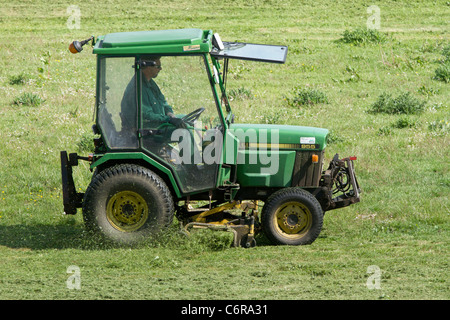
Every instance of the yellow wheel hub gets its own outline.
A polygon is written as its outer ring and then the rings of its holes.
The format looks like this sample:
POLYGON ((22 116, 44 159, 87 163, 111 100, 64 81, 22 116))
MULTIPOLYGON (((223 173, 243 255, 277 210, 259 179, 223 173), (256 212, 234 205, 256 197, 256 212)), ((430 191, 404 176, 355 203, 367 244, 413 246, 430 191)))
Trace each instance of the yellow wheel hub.
POLYGON ((132 191, 122 191, 117 193, 108 201, 106 213, 108 221, 110 222, 113 227, 122 232, 132 232, 137 230, 143 226, 147 220, 149 215, 148 205, 141 195, 132 191))
POLYGON ((285 237, 296 239, 303 237, 310 229, 312 224, 312 215, 309 209, 303 204, 299 202, 288 202, 279 207, 276 212, 274 216, 274 224, 278 233, 285 237))

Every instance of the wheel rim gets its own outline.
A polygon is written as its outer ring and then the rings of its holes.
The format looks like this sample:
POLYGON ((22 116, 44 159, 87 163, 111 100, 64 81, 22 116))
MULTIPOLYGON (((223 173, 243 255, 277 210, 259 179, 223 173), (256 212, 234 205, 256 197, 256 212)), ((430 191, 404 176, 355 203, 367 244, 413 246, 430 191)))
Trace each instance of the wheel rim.
POLYGON ((149 213, 148 206, 144 198, 137 193, 132 191, 122 191, 117 193, 108 201, 106 214, 108 220, 115 229, 124 232, 132 232, 137 230, 143 226, 147 220, 149 213))
POLYGON ((292 239, 298 239, 303 237, 311 229, 312 223, 312 215, 310 210, 303 204, 299 202, 289 202, 280 206, 275 213, 274 218, 274 225, 276 230, 281 236, 292 239))

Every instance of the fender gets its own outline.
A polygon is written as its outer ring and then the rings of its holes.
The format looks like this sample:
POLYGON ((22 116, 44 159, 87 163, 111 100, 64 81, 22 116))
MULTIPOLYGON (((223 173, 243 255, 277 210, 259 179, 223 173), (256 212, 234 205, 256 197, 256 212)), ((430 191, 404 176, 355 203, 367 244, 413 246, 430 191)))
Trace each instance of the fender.
POLYGON ((168 177, 173 190, 176 196, 180 198, 182 194, 174 177, 170 169, 164 166, 150 157, 143 153, 124 153, 120 152, 118 153, 108 153, 103 155, 91 164, 90 168, 92 170, 98 166, 105 163, 109 161, 125 160, 129 161, 130 160, 142 160, 156 168, 168 177))
POLYGON ((91 163, 90 168, 92 170, 101 165, 110 161, 114 162, 118 160, 128 160, 132 159, 137 160, 142 160, 156 168, 168 177, 173 191, 179 199, 182 195, 177 183, 170 169, 164 166, 142 153, 111 153, 101 156, 96 155, 92 158, 83 157, 79 156, 75 153, 67 154, 67 151, 60 151, 61 166, 62 188, 63 198, 64 214, 68 214, 73 215, 77 213, 77 208, 82 208, 84 193, 76 192, 76 189, 73 177, 73 166, 78 166, 78 159, 90 161, 97 159, 91 163))

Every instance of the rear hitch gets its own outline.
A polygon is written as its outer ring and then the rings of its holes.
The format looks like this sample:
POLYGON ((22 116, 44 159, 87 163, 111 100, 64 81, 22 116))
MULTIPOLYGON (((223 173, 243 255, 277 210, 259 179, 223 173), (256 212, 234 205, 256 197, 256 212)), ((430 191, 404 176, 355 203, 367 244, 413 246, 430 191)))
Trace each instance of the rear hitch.
POLYGON ((68 155, 66 151, 61 151, 60 154, 61 160, 61 164, 62 186, 63 196, 64 214, 69 214, 73 215, 77 213, 77 208, 81 208, 84 195, 84 193, 80 193, 76 192, 75 184, 73 178, 73 173, 72 166, 78 166, 78 161, 79 159, 88 161, 92 161, 92 156, 84 157, 78 156, 75 152, 68 155))

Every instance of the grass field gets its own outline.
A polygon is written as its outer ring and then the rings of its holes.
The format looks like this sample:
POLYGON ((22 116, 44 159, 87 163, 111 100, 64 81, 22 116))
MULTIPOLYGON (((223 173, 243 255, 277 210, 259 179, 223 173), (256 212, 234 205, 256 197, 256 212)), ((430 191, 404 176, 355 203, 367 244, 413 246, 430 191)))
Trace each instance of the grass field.
MULTIPOLYGON (((380 28, 375 41, 363 32, 372 16, 366 9, 373 3, 365 1, 273 1, 269 0, 225 1, 158 1, 132 3, 128 1, 0 1, 0 299, 363 299, 449 299, 449 216, 450 50, 449 1, 378 1, 380 28), (204 231, 189 238, 179 235, 176 223, 161 239, 132 248, 111 247, 85 235, 81 214, 63 217, 59 155, 60 150, 89 153, 94 97, 96 60, 88 47, 79 55, 70 54, 67 47, 71 41, 121 31, 185 28, 214 29, 224 40, 289 45, 286 65, 270 65, 252 62, 231 62, 228 87, 234 94, 232 105, 237 122, 304 125, 328 128, 333 133, 325 156, 327 163, 337 151, 342 156, 357 155, 356 170, 363 192, 361 203, 325 214, 323 233, 312 245, 303 247, 273 246, 260 234, 256 249, 229 248, 230 234, 204 231), (68 289, 71 266, 78 267, 82 288, 68 289), (302 104, 303 92, 327 97, 315 104, 302 104), (74 27, 72 4, 80 10, 79 30, 74 27)), ((88 166, 82 163, 75 171, 77 185, 84 191, 90 180, 88 166)))

